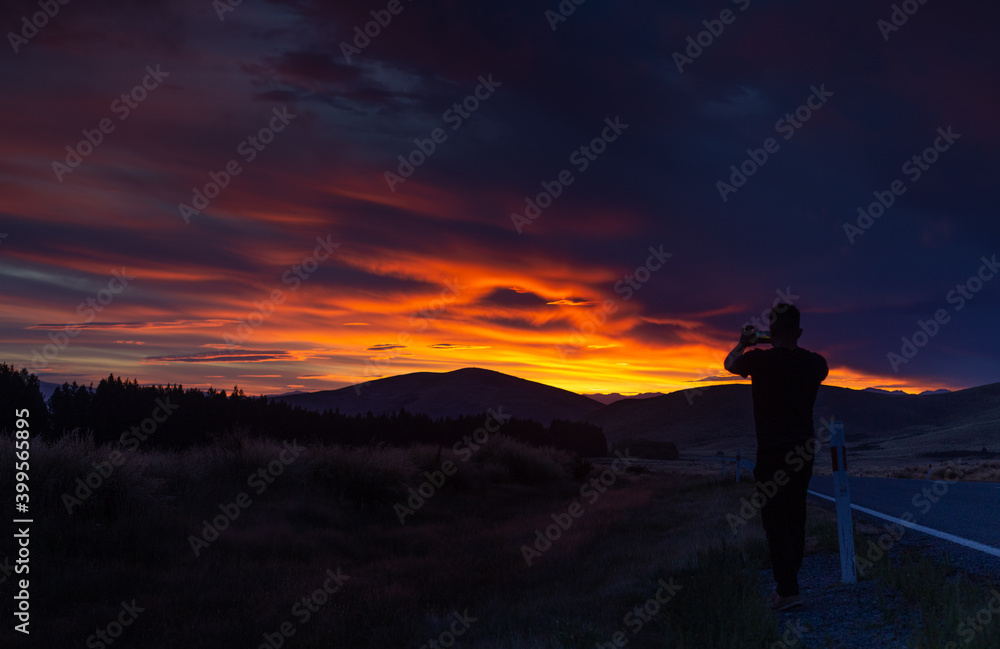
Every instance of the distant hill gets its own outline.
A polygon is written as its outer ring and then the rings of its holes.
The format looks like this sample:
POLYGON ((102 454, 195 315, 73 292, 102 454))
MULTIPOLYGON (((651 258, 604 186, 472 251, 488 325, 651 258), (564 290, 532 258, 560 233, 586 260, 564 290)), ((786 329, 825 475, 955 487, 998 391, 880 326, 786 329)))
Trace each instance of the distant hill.
POLYGON ((436 418, 440 417, 476 414, 502 406, 505 413, 515 417, 535 420, 547 426, 553 418, 580 421, 603 405, 599 402, 585 396, 547 385, 480 368, 465 368, 443 373, 419 372, 379 379, 340 389, 275 397, 290 404, 314 410, 337 409, 343 414, 388 413, 404 409, 412 413, 424 413, 436 418))
MULTIPOLYGON (((821 386, 814 411, 817 421, 822 417, 843 421, 849 447, 873 457, 908 457, 957 451, 978 452, 983 446, 994 452, 1000 451, 1000 383, 936 394, 911 395, 821 386)), ((610 444, 618 439, 639 437, 675 443, 682 454, 755 449, 756 445, 752 408, 751 386, 747 384, 726 384, 676 392, 649 399, 626 399, 613 403, 590 415, 587 420, 602 427, 610 444)))
POLYGON ((618 393, 596 393, 583 395, 595 400, 603 404, 608 405, 617 401, 628 398, 633 399, 642 399, 663 396, 664 393, 658 392, 650 392, 648 393, 641 393, 633 395, 625 395, 618 393))
POLYGON ((294 390, 288 392, 277 394, 272 395, 268 395, 269 398, 273 398, 277 399, 282 397, 298 395, 303 394, 311 394, 307 391, 299 390, 294 390))
POLYGON ((41 380, 39 380, 39 389, 43 396, 46 401, 50 398, 57 388, 61 386, 62 384, 53 383, 41 380))
POLYGON ((673 392, 662 396, 645 399, 623 399, 606 406, 590 415, 587 420, 602 427, 609 443, 626 438, 641 438, 674 442, 682 454, 696 449, 706 452, 724 449, 750 448, 754 439, 750 385, 728 384, 673 392))
MULTIPOLYGON (((674 442, 682 455, 751 452, 756 448, 750 384, 746 383, 721 384, 662 394, 648 394, 616 399, 605 406, 599 401, 621 395, 583 395, 478 367, 440 373, 420 372, 380 379, 336 390, 276 396, 272 398, 313 410, 336 409, 345 414, 388 413, 400 410, 440 417, 475 414, 502 406, 506 414, 549 424, 553 418, 594 423, 602 428, 609 443, 628 438, 674 442)), ((978 454, 984 446, 992 453, 1000 453, 1000 383, 955 391, 937 391, 916 395, 878 389, 857 390, 821 385, 815 408, 816 420, 832 417, 844 423, 849 448, 854 459, 898 461, 978 454)))
MULTIPOLYGON (((867 387, 862 391, 889 394, 907 394, 905 391, 897 389, 898 390, 888 390, 872 387, 867 387)), ((926 390, 918 393, 922 395, 929 394, 942 394, 951 392, 950 390, 944 389, 938 389, 936 390, 926 390)))

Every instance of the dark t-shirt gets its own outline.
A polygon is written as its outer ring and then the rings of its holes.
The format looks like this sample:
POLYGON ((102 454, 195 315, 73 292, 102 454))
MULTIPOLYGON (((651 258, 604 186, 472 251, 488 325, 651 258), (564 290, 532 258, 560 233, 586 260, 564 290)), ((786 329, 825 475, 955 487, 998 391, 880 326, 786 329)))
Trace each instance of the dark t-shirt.
POLYGON ((733 372, 744 377, 751 375, 755 425, 759 449, 778 448, 799 442, 814 435, 813 418, 813 407, 819 386, 828 374, 828 366, 824 356, 801 348, 791 349, 775 347, 768 349, 752 349, 746 352, 733 363, 733 372))

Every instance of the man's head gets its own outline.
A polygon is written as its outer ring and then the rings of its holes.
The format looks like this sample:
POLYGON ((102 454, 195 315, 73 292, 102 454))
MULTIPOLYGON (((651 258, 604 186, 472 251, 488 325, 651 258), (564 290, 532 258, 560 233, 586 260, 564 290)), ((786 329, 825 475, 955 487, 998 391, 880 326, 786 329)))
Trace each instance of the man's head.
POLYGON ((800 312, 793 304, 779 303, 773 307, 769 315, 769 320, 771 332, 772 345, 776 347, 796 347, 798 339, 803 331, 800 327, 800 312))

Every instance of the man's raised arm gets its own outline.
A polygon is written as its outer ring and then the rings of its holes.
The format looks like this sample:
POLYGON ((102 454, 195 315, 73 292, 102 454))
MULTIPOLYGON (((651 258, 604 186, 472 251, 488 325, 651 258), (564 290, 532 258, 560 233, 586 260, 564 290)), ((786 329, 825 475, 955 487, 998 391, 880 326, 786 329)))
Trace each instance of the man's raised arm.
POLYGON ((724 366, 727 371, 736 374, 742 374, 735 367, 737 362, 742 356, 743 352, 748 346, 753 334, 753 327, 749 327, 749 334, 745 328, 741 335, 740 340, 727 356, 724 362, 724 366))

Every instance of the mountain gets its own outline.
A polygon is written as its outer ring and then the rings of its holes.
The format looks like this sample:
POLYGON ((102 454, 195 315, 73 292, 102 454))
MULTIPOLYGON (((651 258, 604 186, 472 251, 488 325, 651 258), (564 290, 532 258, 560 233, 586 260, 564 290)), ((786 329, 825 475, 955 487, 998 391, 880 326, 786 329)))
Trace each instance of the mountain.
POLYGON ((663 395, 665 393, 657 392, 651 392, 647 393, 642 393, 631 395, 625 395, 618 393, 589 393, 583 395, 607 405, 626 398, 641 399, 650 398, 663 395))
MULTIPOLYGON (((864 457, 891 459, 921 455, 932 457, 954 452, 968 455, 986 448, 996 452, 1000 441, 1000 383, 945 393, 916 395, 878 391, 856 390, 821 385, 814 410, 816 421, 831 417, 843 422, 849 447, 864 457)), ((730 452, 756 449, 750 384, 727 384, 675 392, 659 397, 641 400, 627 399, 613 403, 590 415, 587 420, 602 427, 609 443, 619 439, 638 437, 675 443, 683 454, 711 454, 718 450, 730 452)))
POLYGON ((449 372, 418 372, 374 380, 341 389, 274 397, 289 404, 314 410, 339 409, 343 414, 388 413, 403 409, 413 413, 425 413, 435 418, 448 416, 471 415, 502 407, 504 413, 519 418, 531 419, 548 425, 554 418, 579 421, 602 406, 600 402, 582 395, 543 384, 480 368, 465 368, 449 372))
MULTIPOLYGON (((879 388, 872 387, 868 387, 861 391, 888 394, 907 394, 905 391, 897 389, 891 391, 879 388)), ((933 394, 941 394, 950 393, 950 390, 941 388, 943 389, 931 390, 926 390, 919 393, 920 395, 933 394)))
POLYGON ((41 380, 39 380, 39 389, 43 396, 46 401, 50 398, 57 388, 61 386, 62 384, 53 383, 41 380))
POLYGON ((301 390, 295 390, 287 392, 278 394, 266 395, 270 398, 279 399, 283 397, 304 394, 310 394, 309 392, 301 390))
MULTIPOLYGON (((336 390, 276 396, 272 398, 314 410, 337 409, 346 414, 389 413, 402 409, 435 417, 475 414, 502 407, 504 413, 549 424, 553 418, 588 421, 602 427, 609 443, 630 437, 674 442, 683 455, 714 455, 716 451, 752 453, 756 447, 750 384, 734 383, 689 389, 661 395, 621 398, 605 406, 597 399, 486 369, 468 368, 443 373, 421 372, 380 379, 336 390)), ((951 392, 939 391, 917 395, 881 390, 856 390, 824 385, 819 390, 814 411, 817 423, 823 418, 842 421, 853 460, 903 461, 976 455, 984 448, 1000 454, 1000 383, 951 392)))
POLYGON ((727 384, 677 391, 662 396, 645 399, 624 399, 606 406, 588 416, 586 420, 602 427, 609 443, 626 438, 640 438, 674 442, 682 454, 695 449, 705 453, 714 453, 718 449, 749 449, 754 441, 752 407, 749 385, 727 384))

